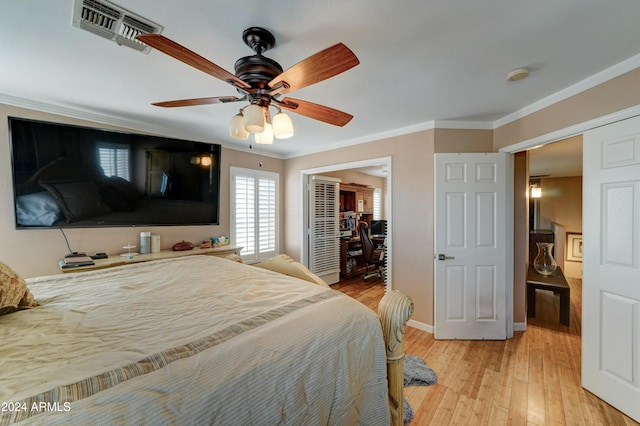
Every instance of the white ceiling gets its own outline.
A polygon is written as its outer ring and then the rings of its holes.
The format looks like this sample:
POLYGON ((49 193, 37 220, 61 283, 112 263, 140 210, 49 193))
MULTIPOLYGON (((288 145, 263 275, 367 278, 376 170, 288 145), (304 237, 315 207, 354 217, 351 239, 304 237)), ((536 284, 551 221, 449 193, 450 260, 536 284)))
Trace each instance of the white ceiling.
POLYGON ((543 178, 552 177, 554 178, 561 177, 582 176, 582 137, 574 137, 543 146, 529 151, 529 160, 530 176, 533 178, 538 177, 543 178))
MULTIPOLYGON (((258 148, 265 154, 285 158, 433 127, 493 128, 506 122, 524 108, 559 98, 640 66, 640 2, 636 0, 459 0, 353 1, 321 0, 252 0, 114 0, 117 4, 164 27, 163 35, 187 47, 232 73, 235 60, 253 53, 242 41, 242 31, 249 26, 262 26, 275 33, 277 45, 265 55, 279 62, 285 69, 307 57, 340 41, 347 45, 361 61, 358 66, 338 76, 290 94, 295 97, 354 114, 354 119, 342 129, 291 113, 296 131, 294 138, 258 148), (523 81, 507 82, 506 74, 517 67, 530 67, 531 75, 523 81)), ((248 149, 248 142, 234 140, 227 135, 229 119, 238 111, 238 103, 167 109, 150 106, 152 102, 199 97, 237 95, 229 85, 154 50, 146 55, 72 26, 73 0, 3 0, 0 17, 0 103, 19 105, 170 136, 214 142, 236 149, 248 149)))

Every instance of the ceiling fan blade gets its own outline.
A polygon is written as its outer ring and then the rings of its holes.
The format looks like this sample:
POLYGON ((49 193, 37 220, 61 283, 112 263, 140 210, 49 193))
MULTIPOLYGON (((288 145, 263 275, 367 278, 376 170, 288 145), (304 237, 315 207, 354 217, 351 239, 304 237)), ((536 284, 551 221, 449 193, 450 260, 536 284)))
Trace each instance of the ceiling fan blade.
POLYGON ((339 74, 359 64, 359 60, 351 50, 342 43, 338 43, 311 56, 287 69, 270 81, 269 86, 273 87, 282 82, 286 83, 284 90, 280 90, 279 93, 288 93, 319 82, 339 74))
POLYGON ((280 101, 274 102, 280 107, 304 116, 330 124, 342 127, 348 123, 353 117, 352 115, 329 107, 301 100, 290 98, 285 98, 280 101))
POLYGON ((154 103, 151 105, 162 107, 177 107, 192 106, 214 104, 219 103, 223 103, 234 102, 242 99, 232 96, 225 96, 223 97, 211 97, 188 99, 169 101, 160 102, 154 103))
POLYGON ((229 83, 241 89, 249 89, 250 85, 241 80, 234 75, 196 53, 177 43, 159 34, 146 34, 135 37, 140 41, 182 62, 206 73, 212 76, 229 83))

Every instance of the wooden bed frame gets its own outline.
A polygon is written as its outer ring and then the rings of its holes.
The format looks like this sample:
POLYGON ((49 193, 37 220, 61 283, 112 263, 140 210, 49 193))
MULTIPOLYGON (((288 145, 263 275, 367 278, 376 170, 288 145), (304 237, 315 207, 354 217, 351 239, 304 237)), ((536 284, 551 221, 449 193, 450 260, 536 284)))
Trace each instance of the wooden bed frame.
POLYGON ((379 304, 378 312, 381 322, 385 343, 387 359, 387 375, 390 413, 392 426, 402 426, 404 422, 404 400, 403 396, 404 378, 404 336, 406 323, 412 314, 414 308, 412 300, 401 292, 396 290, 385 293, 379 304))

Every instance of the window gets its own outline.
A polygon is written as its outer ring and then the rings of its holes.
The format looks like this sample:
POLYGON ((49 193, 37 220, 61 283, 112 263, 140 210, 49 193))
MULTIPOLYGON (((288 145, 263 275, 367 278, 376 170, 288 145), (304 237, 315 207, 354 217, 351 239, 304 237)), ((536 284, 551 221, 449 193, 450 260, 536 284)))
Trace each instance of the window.
POLYGON ((104 142, 98 142, 97 144, 99 164, 103 170, 105 175, 109 177, 114 176, 120 177, 130 182, 130 162, 129 149, 128 145, 104 142))
POLYGON ((231 188, 230 192, 231 210, 231 238, 235 245, 243 247, 240 254, 244 262, 253 262, 272 257, 278 254, 279 241, 278 223, 279 225, 278 204, 279 175, 276 173, 231 167, 231 188))
POLYGON ((373 219, 376 220, 380 220, 382 217, 382 207, 381 190, 380 188, 376 188, 374 189, 373 198, 373 219))

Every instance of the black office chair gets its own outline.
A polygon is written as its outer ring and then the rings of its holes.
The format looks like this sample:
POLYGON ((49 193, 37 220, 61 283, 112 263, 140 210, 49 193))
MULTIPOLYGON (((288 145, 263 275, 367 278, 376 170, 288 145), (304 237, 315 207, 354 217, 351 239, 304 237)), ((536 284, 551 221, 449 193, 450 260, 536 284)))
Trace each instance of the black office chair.
POLYGON ((365 265, 364 281, 367 282, 369 277, 376 276, 381 279, 383 279, 385 262, 384 257, 385 253, 385 249, 377 249, 374 244, 369 235, 369 226, 367 222, 361 222, 359 225, 359 233, 365 265))

